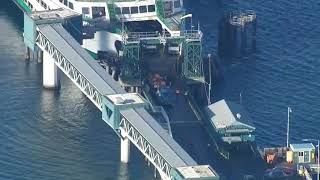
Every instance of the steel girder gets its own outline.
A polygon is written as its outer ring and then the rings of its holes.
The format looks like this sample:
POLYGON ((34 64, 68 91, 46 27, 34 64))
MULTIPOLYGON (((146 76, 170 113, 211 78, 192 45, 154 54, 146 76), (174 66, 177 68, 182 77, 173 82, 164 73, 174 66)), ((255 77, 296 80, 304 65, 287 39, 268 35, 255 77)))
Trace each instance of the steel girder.
POLYGON ((183 48, 184 58, 183 69, 182 69, 184 77, 189 78, 187 79, 192 79, 196 80, 204 78, 203 77, 203 72, 202 53, 202 45, 200 40, 194 40, 186 39, 183 43, 183 48))
POLYGON ((141 80, 141 76, 140 59, 140 43, 138 42, 129 42, 125 44, 124 43, 123 53, 123 57, 121 73, 121 78, 126 81, 135 80, 141 80))
POLYGON ((156 150, 136 129, 126 118, 122 117, 120 123, 120 130, 122 135, 124 135, 129 138, 130 141, 142 152, 145 157, 147 157, 150 162, 155 166, 159 173, 162 179, 167 180, 171 179, 171 177, 170 173, 172 169, 172 167, 156 150))
POLYGON ((39 48, 43 51, 47 52, 53 58, 56 65, 64 72, 66 76, 70 78, 81 91, 89 98, 100 111, 102 111, 102 103, 101 98, 102 96, 98 90, 86 79, 87 78, 80 73, 63 55, 41 32, 38 32, 37 39, 36 37, 36 42, 39 48))

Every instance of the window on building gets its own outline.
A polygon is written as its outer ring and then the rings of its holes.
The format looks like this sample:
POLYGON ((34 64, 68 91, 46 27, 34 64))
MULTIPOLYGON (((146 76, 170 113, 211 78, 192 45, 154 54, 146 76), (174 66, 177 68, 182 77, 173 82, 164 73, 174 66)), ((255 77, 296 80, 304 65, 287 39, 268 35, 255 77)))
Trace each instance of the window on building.
POLYGON ((68 6, 68 0, 64 0, 64 5, 67 6, 68 6))
POLYGON ((121 8, 117 7, 115 9, 115 13, 117 14, 121 14, 121 8))
POLYGON ((147 11, 147 7, 145 6, 140 6, 139 8, 139 12, 142 13, 146 13, 147 11))
POLYGON ((299 157, 304 156, 304 152, 299 152, 298 155, 301 156, 299 157))
POLYGON ((69 7, 70 9, 74 9, 73 3, 71 2, 69 2, 69 7))
POLYGON ((88 7, 82 7, 82 14, 90 14, 89 9, 88 7))
POLYGON ((130 14, 130 10, 129 7, 123 7, 122 10, 122 14, 130 14))
POLYGON ((38 4, 40 1, 41 0, 37 0, 38 4))
POLYGON ((92 7, 92 16, 93 18, 97 18, 105 16, 105 7, 92 7))
POLYGON ((155 5, 149 5, 148 8, 148 12, 155 12, 155 5))
POLYGON ((63 3, 63 0, 58 0, 62 3, 63 3))
POLYGON ((175 2, 174 0, 174 8, 180 8, 181 6, 180 0, 176 0, 175 2))
POLYGON ((41 2, 41 6, 46 9, 47 9, 47 4, 42 1, 41 2))
POLYGON ((135 14, 139 13, 138 7, 131 7, 131 14, 135 14))

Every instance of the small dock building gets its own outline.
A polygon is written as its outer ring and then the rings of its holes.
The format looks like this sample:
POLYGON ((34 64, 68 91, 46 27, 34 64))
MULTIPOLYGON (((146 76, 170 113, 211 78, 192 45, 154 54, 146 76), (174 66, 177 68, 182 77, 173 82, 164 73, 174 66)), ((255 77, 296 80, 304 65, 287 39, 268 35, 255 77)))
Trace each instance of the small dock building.
MULTIPOLYGON (((293 163, 295 164, 304 163, 314 163, 315 161, 315 148, 313 144, 311 143, 304 143, 302 144, 290 144, 290 149, 292 152, 292 154, 290 153, 288 154, 292 155, 291 158, 293 163)), ((287 158, 288 160, 288 157, 287 158)))
POLYGON ((252 126, 250 122, 252 122, 248 114, 241 105, 227 101, 223 99, 207 107, 207 113, 211 124, 217 133, 219 137, 224 142, 229 144, 247 142, 251 142, 255 141, 255 137, 254 133, 256 128, 252 126))

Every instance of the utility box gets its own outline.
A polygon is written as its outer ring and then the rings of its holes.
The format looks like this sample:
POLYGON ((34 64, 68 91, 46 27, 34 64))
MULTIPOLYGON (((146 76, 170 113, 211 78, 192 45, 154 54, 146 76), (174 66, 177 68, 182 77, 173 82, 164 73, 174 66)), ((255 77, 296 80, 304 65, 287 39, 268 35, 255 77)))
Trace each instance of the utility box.
POLYGON ((102 97, 102 119, 110 126, 115 130, 120 128, 119 127, 121 116, 120 111, 123 110, 133 108, 137 108, 146 107, 147 105, 146 101, 145 100, 140 94, 136 93, 127 93, 125 94, 118 94, 106 95, 102 97))
POLYGON ((304 143, 302 144, 290 144, 290 148, 293 153, 293 155, 292 159, 294 164, 303 163, 314 163, 315 161, 315 148, 313 144, 311 143, 304 143))
POLYGON ((219 180, 220 178, 218 174, 208 165, 201 165, 199 166, 191 166, 174 168, 171 172, 172 180, 219 180))

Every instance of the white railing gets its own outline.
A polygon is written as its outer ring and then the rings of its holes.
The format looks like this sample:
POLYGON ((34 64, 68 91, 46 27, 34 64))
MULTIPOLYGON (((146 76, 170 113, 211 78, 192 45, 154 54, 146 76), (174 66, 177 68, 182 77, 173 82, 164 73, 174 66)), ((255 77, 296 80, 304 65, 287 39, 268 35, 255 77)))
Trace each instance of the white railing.
POLYGON ((306 167, 303 167, 304 170, 304 174, 306 178, 306 180, 312 180, 312 178, 308 171, 306 167))
POLYGON ((132 41, 149 40, 160 40, 160 42, 173 39, 180 39, 197 40, 201 40, 203 35, 203 33, 199 30, 190 30, 186 31, 182 31, 180 32, 180 36, 172 36, 168 33, 152 32, 131 32, 123 33, 122 37, 124 42, 132 41))
POLYGON ((152 112, 159 113, 160 113, 166 122, 167 128, 168 128, 168 132, 171 137, 173 137, 172 134, 171 126, 170 124, 170 120, 168 115, 162 106, 153 106, 150 102, 150 107, 152 111, 152 112))
POLYGON ((130 141, 142 152, 145 157, 147 157, 150 162, 155 166, 163 180, 167 180, 171 179, 170 173, 172 168, 172 167, 157 151, 138 131, 126 118, 122 117, 121 121, 120 122, 120 128, 121 134, 127 136, 130 141))
POLYGON ((102 107, 101 96, 102 96, 94 86, 87 80, 85 76, 83 76, 79 70, 71 64, 67 58, 65 58, 61 52, 40 32, 38 32, 38 35, 36 39, 36 42, 39 48, 43 51, 48 53, 53 59, 56 65, 64 72, 66 76, 70 78, 79 89, 89 98, 100 111, 102 111, 102 107))

